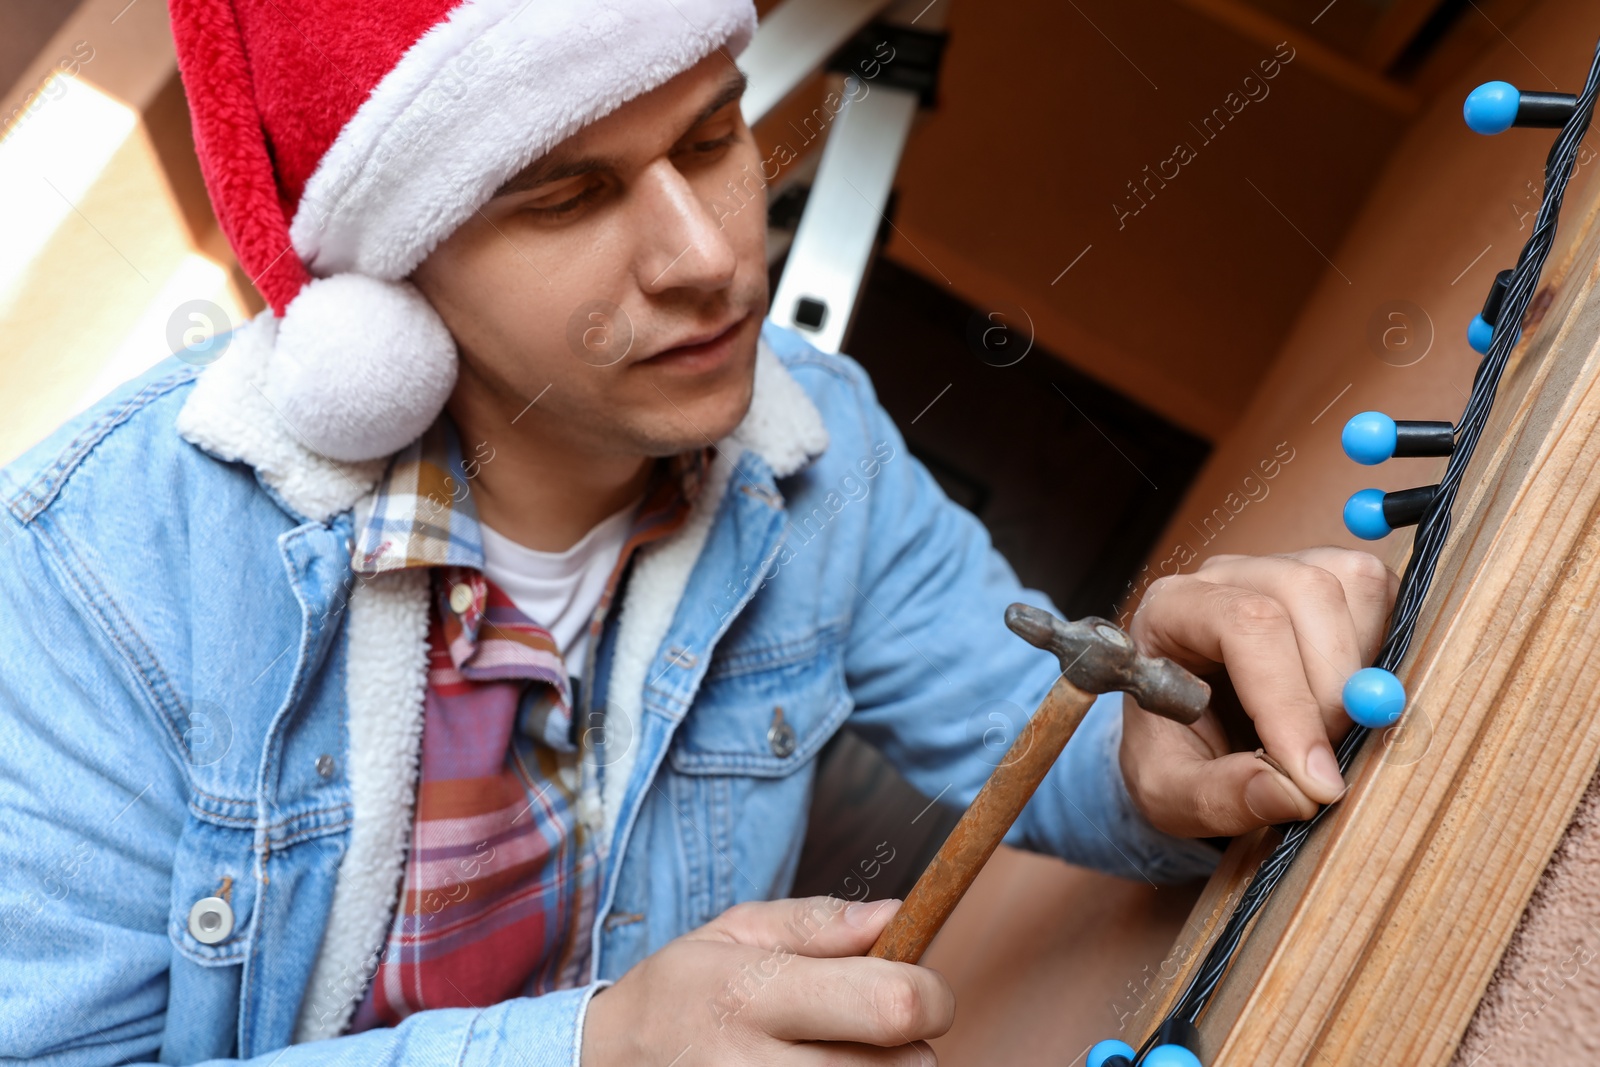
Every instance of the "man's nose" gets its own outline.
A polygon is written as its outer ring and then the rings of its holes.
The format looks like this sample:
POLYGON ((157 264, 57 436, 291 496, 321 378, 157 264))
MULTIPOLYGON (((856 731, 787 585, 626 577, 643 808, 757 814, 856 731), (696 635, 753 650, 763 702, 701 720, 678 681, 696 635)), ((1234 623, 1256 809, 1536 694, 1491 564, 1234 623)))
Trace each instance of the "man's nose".
POLYGON ((697 194, 688 179, 667 159, 654 161, 636 180, 635 190, 638 213, 635 231, 639 249, 637 264, 642 290, 654 293, 682 287, 710 290, 726 287, 734 277, 737 266, 736 251, 707 204, 697 194))

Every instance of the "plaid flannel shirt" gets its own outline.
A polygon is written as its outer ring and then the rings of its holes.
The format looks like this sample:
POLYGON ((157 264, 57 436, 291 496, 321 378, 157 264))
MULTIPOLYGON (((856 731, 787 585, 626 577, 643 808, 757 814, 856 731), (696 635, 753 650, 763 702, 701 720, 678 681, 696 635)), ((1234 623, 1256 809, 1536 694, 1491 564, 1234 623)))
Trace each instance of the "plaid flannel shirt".
MULTIPOLYGON (((586 981, 600 865, 592 836, 579 812, 585 799, 599 796, 574 723, 575 688, 552 636, 485 577, 482 538, 470 483, 495 454, 486 441, 465 457, 454 421, 444 412, 422 437, 394 456, 374 494, 358 514, 352 563, 358 578, 409 567, 430 567, 432 586, 421 764, 412 837, 385 952, 349 1029, 353 1032, 396 1023, 417 1010, 451 1006, 486 1006, 517 995, 533 996, 586 981)), ((592 664, 605 614, 637 547, 670 534, 682 524, 703 477, 707 455, 701 450, 659 464, 589 624, 592 664)))

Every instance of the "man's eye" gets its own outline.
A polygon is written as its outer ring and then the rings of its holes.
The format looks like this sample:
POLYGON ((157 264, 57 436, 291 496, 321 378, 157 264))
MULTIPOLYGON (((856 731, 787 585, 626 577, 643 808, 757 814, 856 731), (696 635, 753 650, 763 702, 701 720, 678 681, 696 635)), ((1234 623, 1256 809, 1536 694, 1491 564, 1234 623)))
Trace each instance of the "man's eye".
POLYGON ((715 139, 692 142, 688 147, 697 153, 708 154, 733 143, 737 140, 737 129, 715 139))
POLYGON ((547 207, 529 207, 525 209, 542 217, 555 218, 568 215, 599 194, 600 186, 596 184, 591 184, 581 194, 547 207))

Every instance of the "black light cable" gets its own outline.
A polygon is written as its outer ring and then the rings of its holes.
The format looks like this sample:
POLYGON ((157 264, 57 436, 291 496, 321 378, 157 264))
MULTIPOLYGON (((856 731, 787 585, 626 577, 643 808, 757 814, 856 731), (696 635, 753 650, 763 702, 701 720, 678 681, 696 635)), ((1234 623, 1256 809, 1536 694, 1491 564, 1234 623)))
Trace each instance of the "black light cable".
MULTIPOLYGON (((1403 573, 1390 626, 1375 665, 1393 673, 1405 657, 1450 530, 1452 505, 1492 408, 1510 354, 1520 336, 1513 326, 1523 321, 1552 247, 1563 198, 1600 92, 1600 47, 1598 43, 1588 77, 1546 159, 1545 192, 1532 234, 1523 249, 1505 291, 1498 321, 1509 328, 1495 330, 1488 353, 1478 368, 1443 476, 1417 525, 1411 556, 1403 573)), ((1168 1035, 1179 1032, 1190 1034, 1226 972, 1247 930, 1329 807, 1324 807, 1309 819, 1285 825, 1282 843, 1263 861, 1214 944, 1161 1025, 1138 1049, 1136 1063, 1143 1064, 1149 1050, 1168 1035)), ((1356 724, 1336 751, 1341 774, 1346 772, 1372 729, 1356 724)), ((1510 112, 1519 119, 1506 125, 1548 125, 1548 119, 1522 121, 1514 100, 1510 112)), ((1533 94, 1522 94, 1522 110, 1533 112, 1533 94)))

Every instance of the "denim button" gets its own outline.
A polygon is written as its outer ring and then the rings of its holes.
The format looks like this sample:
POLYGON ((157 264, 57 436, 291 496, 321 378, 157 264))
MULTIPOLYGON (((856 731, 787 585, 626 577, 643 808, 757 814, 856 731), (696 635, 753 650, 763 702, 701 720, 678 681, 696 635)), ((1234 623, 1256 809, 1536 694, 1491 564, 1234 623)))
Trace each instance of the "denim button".
POLYGON ((320 777, 327 779, 332 777, 336 769, 336 762, 331 755, 326 753, 319 756, 315 762, 315 768, 320 777))
POLYGON ((796 735, 793 727, 784 719, 782 706, 776 706, 773 711, 773 718, 767 734, 770 750, 777 758, 786 758, 792 754, 796 747, 796 735))
POLYGON ((458 582, 451 589, 449 596, 450 608, 457 614, 463 614, 471 607, 475 598, 471 585, 465 582, 458 582))
POLYGON ((199 899, 191 908, 188 917, 188 927, 190 934, 203 944, 214 944, 223 940, 231 933, 234 923, 233 911, 227 901, 216 895, 199 899))

